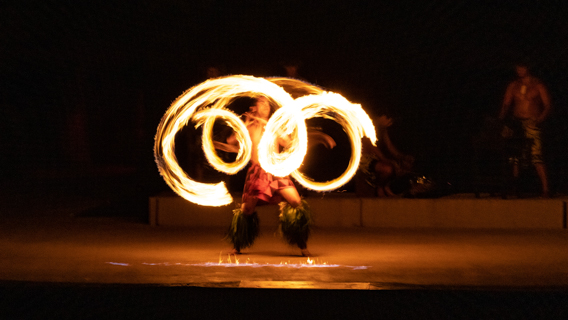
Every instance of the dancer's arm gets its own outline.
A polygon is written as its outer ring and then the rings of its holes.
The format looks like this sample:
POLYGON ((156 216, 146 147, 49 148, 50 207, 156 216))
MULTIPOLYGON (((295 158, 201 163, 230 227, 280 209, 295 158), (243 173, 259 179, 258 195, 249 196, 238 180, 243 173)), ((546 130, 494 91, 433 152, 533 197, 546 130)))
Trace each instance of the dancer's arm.
POLYGON ((254 113, 251 112, 247 112, 243 114, 245 117, 245 122, 244 122, 246 126, 250 125, 255 120, 259 122, 260 124, 265 125, 267 124, 267 120, 256 116, 254 113))
POLYGON ((537 126, 541 123, 545 120, 546 120, 551 111, 551 105, 550 96, 547 89, 546 88, 542 83, 537 86, 543 106, 543 109, 541 113, 537 119, 535 120, 537 126))
POLYGON ((214 142, 215 149, 217 149, 222 151, 234 153, 238 153, 239 149, 238 145, 236 145, 214 141, 213 144, 214 142))
POLYGON ((226 139, 226 143, 221 142, 217 141, 214 141, 214 147, 219 150, 232 153, 238 153, 239 149, 239 143, 236 137, 236 135, 234 132, 226 139))
POLYGON ((308 148, 312 147, 319 144, 323 144, 326 148, 331 149, 333 149, 336 145, 336 143, 333 138, 326 134, 317 130, 311 129, 309 130, 308 131, 308 148))

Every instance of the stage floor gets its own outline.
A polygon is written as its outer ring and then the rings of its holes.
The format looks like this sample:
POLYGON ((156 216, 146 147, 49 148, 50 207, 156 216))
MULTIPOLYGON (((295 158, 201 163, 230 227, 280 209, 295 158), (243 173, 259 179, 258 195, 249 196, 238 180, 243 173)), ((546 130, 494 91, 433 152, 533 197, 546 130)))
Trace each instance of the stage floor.
POLYGON ((168 227, 154 227, 120 218, 35 217, 27 219, 17 218, 3 218, 0 227, 0 280, 34 282, 185 285, 209 287, 235 287, 365 289, 376 289, 440 287, 489 288, 568 288, 568 232, 564 230, 516 230, 442 229, 316 228, 309 242, 309 249, 313 255, 312 260, 299 256, 299 250, 284 244, 274 228, 263 228, 256 244, 237 257, 228 255, 229 246, 223 239, 224 228, 199 229, 168 227))
POLYGON ((310 241, 311 261, 298 255, 298 250, 287 246, 277 237, 273 228, 264 228, 256 244, 235 259, 226 253, 230 248, 223 238, 224 228, 198 229, 175 227, 153 227, 148 224, 117 217, 36 216, 32 217, 2 217, 0 223, 0 309, 5 319, 50 318, 111 319, 174 318, 247 318, 313 318, 464 319, 520 319, 524 318, 565 319, 568 314, 568 234, 567 230, 487 229, 446 229, 316 228, 310 241))

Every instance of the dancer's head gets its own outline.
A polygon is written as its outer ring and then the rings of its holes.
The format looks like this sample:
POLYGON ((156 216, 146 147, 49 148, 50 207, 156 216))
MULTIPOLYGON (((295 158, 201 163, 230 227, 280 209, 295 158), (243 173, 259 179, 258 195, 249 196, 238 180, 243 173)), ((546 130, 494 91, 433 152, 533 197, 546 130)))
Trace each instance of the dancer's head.
POLYGON ((251 106, 251 111, 257 115, 255 116, 257 116, 264 119, 269 119, 272 114, 272 109, 269 100, 265 97, 262 96, 256 99, 256 104, 252 107, 251 106))
POLYGON ((515 64, 515 69, 516 73, 519 78, 524 78, 530 76, 531 71, 530 73, 531 67, 530 61, 528 58, 524 57, 524 58, 518 60, 515 64))
POLYGON ((517 64, 515 67, 517 76, 520 78, 524 78, 528 76, 529 76, 529 70, 528 66, 521 64, 517 64))

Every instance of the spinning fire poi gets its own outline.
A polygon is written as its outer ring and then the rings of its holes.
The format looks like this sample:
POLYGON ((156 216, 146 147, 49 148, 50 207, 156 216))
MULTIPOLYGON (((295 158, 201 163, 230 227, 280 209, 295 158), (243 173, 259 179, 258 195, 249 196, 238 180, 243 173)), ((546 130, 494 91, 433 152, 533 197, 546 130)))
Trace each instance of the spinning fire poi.
POLYGON ((251 162, 247 175, 241 206, 233 210, 234 214, 228 237, 234 248, 232 253, 240 253, 241 249, 251 246, 258 234, 258 216, 254 210, 257 205, 280 203, 280 230, 289 244, 298 246, 304 256, 308 256, 307 241, 312 221, 308 203, 300 197, 289 175, 306 188, 318 191, 329 191, 339 188, 350 180, 356 172, 361 156, 361 138, 366 136, 375 144, 377 139, 372 121, 359 104, 353 104, 337 93, 329 92, 299 80, 284 78, 265 79, 248 76, 231 76, 206 81, 188 90, 173 102, 161 121, 156 135, 154 151, 159 171, 168 185, 179 195, 189 201, 206 206, 223 206, 231 203, 232 199, 223 182, 213 184, 194 181, 179 166, 174 151, 175 134, 190 121, 195 122, 197 127, 203 126, 202 145, 207 160, 215 170, 229 174, 235 174, 251 162), (335 121, 343 127, 351 142, 352 155, 346 170, 338 177, 328 182, 316 182, 297 171, 307 153, 308 141, 323 144, 331 148, 336 144, 330 137, 320 132, 307 130, 305 119, 320 117, 335 121), (245 123, 234 113, 225 107, 239 97, 248 97, 256 99, 256 104, 245 113, 245 123), (212 141, 213 123, 220 117, 234 132, 225 142, 212 141), (238 153, 235 162, 226 163, 215 153, 215 149, 238 153))

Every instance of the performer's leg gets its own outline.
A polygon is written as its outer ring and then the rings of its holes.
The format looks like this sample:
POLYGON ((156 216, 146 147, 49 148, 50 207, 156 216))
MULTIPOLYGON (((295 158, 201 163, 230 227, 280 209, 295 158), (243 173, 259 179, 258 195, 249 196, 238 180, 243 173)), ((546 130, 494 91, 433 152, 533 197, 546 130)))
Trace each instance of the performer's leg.
POLYGON ((241 206, 241 209, 244 215, 249 215, 253 214, 254 211, 259 198, 250 196, 251 197, 247 197, 243 202, 241 206))
POLYGON ((394 169, 392 165, 383 162, 377 161, 374 166, 375 174, 377 181, 377 197, 385 197, 389 196, 388 192, 384 189, 389 179, 391 179, 394 174, 394 169))
POLYGON ((239 250, 252 246, 259 233, 259 222, 257 213, 253 212, 252 214, 244 214, 242 210, 239 208, 233 210, 233 219, 226 238, 232 243, 233 247, 232 254, 237 254, 241 252, 239 250))
POLYGON ((394 175, 394 170, 393 166, 387 163, 383 162, 377 161, 374 168, 377 175, 378 180, 383 181, 385 181, 394 175))
POLYGON ((518 163, 514 163, 512 167, 512 175, 514 179, 515 179, 519 178, 519 165, 518 163))
POLYGON ((541 133, 540 129, 535 127, 531 127, 527 129, 527 138, 530 138, 532 140, 531 149, 531 159, 536 170, 541 183, 542 191, 542 197, 546 198, 550 197, 549 190, 546 168, 543 159, 541 133))
POLYGON ((247 196, 249 197, 244 197, 243 202, 240 208, 233 210, 233 214, 234 214, 227 238, 233 245, 233 250, 229 253, 234 254, 239 254, 241 249, 242 249, 252 246, 259 233, 259 222, 257 213, 254 210, 258 201, 257 196, 247 196))
POLYGON ((520 196, 519 177, 520 170, 519 167, 519 162, 515 160, 512 165, 512 173, 511 184, 513 195, 517 197, 518 199, 520 196))
POLYGON ((281 195, 293 208, 297 208, 298 207, 302 204, 302 200, 299 194, 295 188, 294 187, 290 187, 279 191, 281 195))
POLYGON ((307 242, 309 235, 312 222, 311 212, 306 201, 301 199, 295 188, 287 188, 281 191, 282 196, 289 202, 280 203, 280 210, 281 212, 279 217, 280 223, 280 229, 285 239, 289 244, 298 246, 301 250, 302 256, 309 256, 311 255, 307 248, 307 242))
POLYGON ((549 198, 550 196, 546 168, 545 164, 541 162, 537 163, 534 163, 535 168, 537 172, 537 174, 541 182, 542 190, 542 197, 545 198, 549 198))

